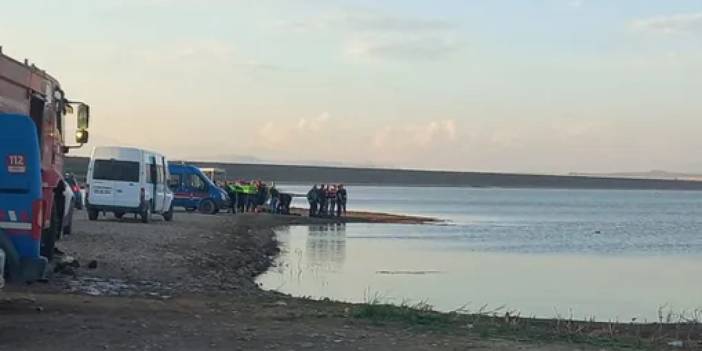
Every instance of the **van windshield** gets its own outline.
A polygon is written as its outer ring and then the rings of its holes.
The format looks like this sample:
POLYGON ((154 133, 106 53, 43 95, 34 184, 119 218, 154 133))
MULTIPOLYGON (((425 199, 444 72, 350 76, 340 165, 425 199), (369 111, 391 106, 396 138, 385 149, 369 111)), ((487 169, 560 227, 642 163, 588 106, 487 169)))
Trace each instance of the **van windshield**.
POLYGON ((139 163, 132 161, 108 160, 95 160, 93 171, 93 179, 118 181, 139 182, 139 163))

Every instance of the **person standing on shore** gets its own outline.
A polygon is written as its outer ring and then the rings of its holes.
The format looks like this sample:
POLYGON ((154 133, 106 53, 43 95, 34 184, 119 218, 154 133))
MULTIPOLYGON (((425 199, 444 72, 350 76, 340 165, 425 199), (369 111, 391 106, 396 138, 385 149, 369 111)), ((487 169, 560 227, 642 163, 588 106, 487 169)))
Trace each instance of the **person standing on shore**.
POLYGON ((278 213, 278 209, 280 197, 280 194, 276 187, 274 183, 269 190, 270 196, 270 207, 271 213, 275 214, 278 213))
POLYGON ((287 193, 279 193, 279 197, 278 206, 279 206, 278 213, 286 215, 290 215, 290 208, 292 200, 292 195, 287 193))
POLYGON ((340 217, 343 215, 347 215, 346 214, 347 192, 345 188, 342 184, 338 184, 337 195, 337 216, 340 217))
POLYGON ((314 217, 318 215, 318 205, 319 201, 318 196, 319 194, 317 184, 316 184, 308 191, 307 195, 307 199, 309 204, 309 215, 310 217, 314 217))
POLYGON ((237 212, 237 193, 236 188, 234 183, 227 182, 224 188, 227 193, 229 197, 230 201, 231 212, 234 214, 238 213, 237 212))
POLYGON ((326 194, 327 192, 327 185, 323 184, 319 188, 318 192, 319 206, 319 213, 318 211, 319 216, 325 216, 327 213, 327 206, 328 206, 326 194))
POLYGON ((252 212, 255 210, 256 196, 257 192, 257 188, 255 184, 249 182, 243 185, 244 197, 244 212, 252 212))
POLYGON ((336 187, 337 186, 332 185, 328 186, 327 194, 326 194, 329 207, 328 210, 328 215, 333 218, 336 214, 336 198, 337 194, 336 187))

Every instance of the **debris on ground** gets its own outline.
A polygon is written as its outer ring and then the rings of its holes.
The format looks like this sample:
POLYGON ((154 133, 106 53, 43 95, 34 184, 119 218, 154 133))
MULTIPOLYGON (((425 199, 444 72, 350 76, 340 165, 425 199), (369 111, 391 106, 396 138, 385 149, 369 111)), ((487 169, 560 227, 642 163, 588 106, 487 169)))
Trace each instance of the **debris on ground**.
POLYGON ((55 265, 54 270, 55 273, 59 273, 67 275, 75 275, 75 269, 80 267, 80 263, 74 256, 64 255, 59 258, 55 265))

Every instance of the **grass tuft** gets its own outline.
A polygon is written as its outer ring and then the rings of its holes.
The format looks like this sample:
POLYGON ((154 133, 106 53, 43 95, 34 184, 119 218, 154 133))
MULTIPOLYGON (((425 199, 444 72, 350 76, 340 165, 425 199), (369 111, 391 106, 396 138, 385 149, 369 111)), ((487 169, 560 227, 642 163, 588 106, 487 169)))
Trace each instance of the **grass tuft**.
POLYGON ((436 312, 431 305, 425 302, 412 303, 405 301, 398 305, 390 304, 391 300, 378 294, 370 295, 366 294, 366 303, 355 305, 350 309, 350 316, 380 324, 392 322, 405 324, 412 327, 449 332, 470 333, 485 338, 500 338, 509 340, 538 342, 551 341, 592 345, 606 348, 623 350, 634 349, 656 349, 672 341, 678 340, 686 345, 699 345, 702 335, 701 321, 702 309, 684 313, 673 313, 664 306, 659 309, 659 320, 655 323, 635 323, 635 318, 629 323, 622 323, 618 321, 596 322, 594 316, 586 320, 576 320, 571 309, 566 318, 556 311, 556 318, 544 319, 521 316, 520 311, 506 310, 504 306, 492 309, 482 305, 478 310, 471 311, 464 307, 449 313, 436 312))

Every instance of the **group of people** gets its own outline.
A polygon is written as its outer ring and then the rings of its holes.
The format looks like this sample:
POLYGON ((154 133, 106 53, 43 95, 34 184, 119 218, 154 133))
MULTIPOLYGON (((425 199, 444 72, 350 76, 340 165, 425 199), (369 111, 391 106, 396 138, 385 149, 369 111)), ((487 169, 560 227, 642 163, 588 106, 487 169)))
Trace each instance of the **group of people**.
MULTIPOLYGON (((278 214, 290 214, 290 211, 293 195, 279 191, 273 183, 270 187, 264 182, 259 180, 247 181, 240 180, 235 182, 225 182, 223 188, 228 193, 231 203, 232 213, 267 212, 278 214)), ((307 199, 310 205, 309 216, 314 217, 340 217, 346 214, 347 194, 346 188, 341 184, 332 185, 328 184, 315 185, 307 192, 307 199)))
POLYGON ((235 182, 227 182, 224 187, 228 194, 231 202, 231 208, 233 213, 261 212, 265 210, 269 212, 276 213, 288 214, 290 210, 290 205, 293 197, 289 194, 279 192, 275 187, 275 185, 269 186, 261 180, 245 181, 240 180, 235 182))
POLYGON ((315 184, 309 191, 307 194, 307 199, 309 203, 309 217, 340 217, 346 214, 346 208, 348 196, 346 188, 341 184, 333 185, 323 184, 319 186, 315 184))

